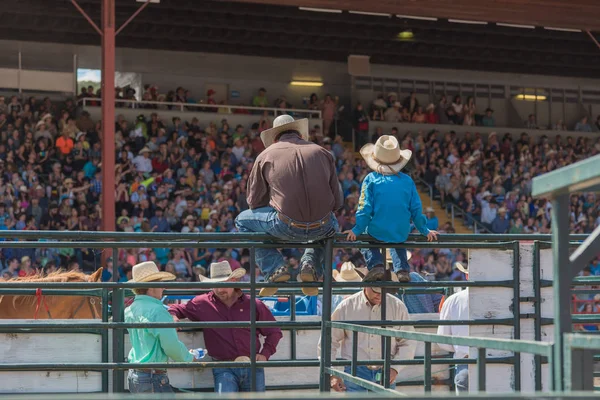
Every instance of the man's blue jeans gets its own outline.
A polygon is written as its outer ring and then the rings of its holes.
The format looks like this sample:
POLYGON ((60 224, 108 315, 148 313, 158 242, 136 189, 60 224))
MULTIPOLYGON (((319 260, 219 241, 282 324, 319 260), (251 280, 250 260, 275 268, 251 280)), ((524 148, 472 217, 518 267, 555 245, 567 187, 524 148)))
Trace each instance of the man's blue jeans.
POLYGON ((129 391, 132 393, 174 393, 170 385, 167 374, 155 374, 143 372, 136 370, 130 369, 128 375, 128 381, 129 391))
POLYGON ((461 364, 456 366, 454 382, 457 396, 461 392, 469 392, 469 384, 468 365, 461 364))
MULTIPOLYGON (((371 370, 365 366, 357 366, 357 371, 356 377, 361 378, 374 383, 381 384, 381 380, 376 379, 381 377, 377 375, 383 374, 382 369, 375 370, 371 370)), ((368 392, 368 389, 348 381, 344 381, 345 386, 347 392, 368 392)), ((351 374, 351 367, 347 366, 344 369, 345 372, 351 374)), ((390 389, 395 389, 395 382, 390 385, 390 389)))
MULTIPOLYGON (((377 265, 385 266, 385 261, 379 248, 364 248, 360 250, 367 264, 368 270, 372 270, 377 265)), ((393 265, 393 271, 396 272, 403 270, 406 271, 410 271, 410 265, 408 264, 407 255, 406 249, 402 248, 397 249, 391 248, 390 251, 392 259, 393 265)))
MULTIPOLYGON (((250 368, 213 368, 214 386, 214 391, 218 393, 241 392, 251 392, 251 372, 250 368)), ((256 392, 265 392, 265 377, 263 368, 256 368, 256 392)))
MULTIPOLYGON (((292 227, 280 220, 278 216, 278 212, 272 207, 264 207, 256 209, 244 211, 238 215, 235 221, 236 226, 239 232, 255 232, 266 233, 280 240, 284 241, 302 243, 310 241, 317 241, 332 236, 338 229, 338 225, 337 220, 332 213, 329 217, 329 221, 317 228, 308 230, 292 227)), ((269 278, 275 270, 285 264, 282 254, 276 248, 257 248, 255 251, 256 261, 265 279, 269 278)), ((318 276, 321 276, 323 272, 322 267, 324 252, 323 248, 310 249, 306 249, 300 261, 300 265, 306 262, 312 265, 315 269, 318 276)))

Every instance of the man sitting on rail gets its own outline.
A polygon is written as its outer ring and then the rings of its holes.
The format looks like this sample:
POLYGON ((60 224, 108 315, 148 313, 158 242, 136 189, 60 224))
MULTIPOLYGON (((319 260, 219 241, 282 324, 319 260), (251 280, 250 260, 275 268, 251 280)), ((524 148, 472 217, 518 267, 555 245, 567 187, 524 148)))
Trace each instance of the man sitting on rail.
MULTIPOLYGON (((256 328, 256 338, 250 338, 250 332, 249 328, 203 328, 205 345, 210 356, 216 361, 250 361, 250 341, 255 339, 257 352, 255 361, 267 361, 276 351, 277 345, 283 336, 281 330, 275 327, 266 327, 256 328), (259 334, 265 337, 264 344, 261 349, 259 334)), ((197 296, 187 303, 171 305, 169 311, 175 321, 186 318, 192 321, 250 321, 250 296, 243 293, 240 289, 219 287, 208 293, 197 296)), ((215 391, 222 393, 227 392, 249 392, 251 388, 251 373, 250 368, 213 368, 215 391)), ((229 262, 223 261, 210 265, 210 278, 199 276, 202 282, 238 282, 247 272, 241 267, 232 272, 229 262)), ((276 321, 271 312, 260 300, 256 300, 256 321, 276 321)), ((265 377, 263 368, 256 368, 256 391, 265 391, 265 377)))
MULTIPOLYGON (((132 348, 127 359, 131 363, 165 363, 170 359, 179 362, 190 362, 195 359, 183 343, 178 338, 175 328, 132 328, 128 330, 132 348)), ((173 322, 173 318, 169 315, 161 301, 164 289, 160 288, 149 288, 147 289, 132 289, 136 295, 132 304, 125 309, 125 323, 173 322)), ((128 378, 129 390, 133 393, 158 393, 173 392, 165 369, 147 369, 140 368, 129 370, 128 378)), ((177 277, 167 272, 159 272, 158 268, 154 262, 144 262, 134 266, 132 270, 133 278, 130 282, 144 282, 173 281, 177 277)))
MULTIPOLYGON (((248 179, 247 201, 250 208, 239 214, 235 221, 237 229, 241 232, 259 232, 266 233, 284 241, 302 242, 317 241, 333 235, 338 227, 337 219, 332 212, 343 206, 343 195, 337 175, 333 156, 325 149, 309 141, 308 119, 294 120, 290 115, 281 115, 274 120, 274 127, 261 133, 261 138, 266 148, 257 158, 248 179)), ((292 277, 281 253, 276 248, 256 248, 256 261, 261 270, 266 282, 274 283, 287 282, 292 277)), ((316 282, 323 272, 323 258, 324 252, 322 248, 310 248, 305 250, 301 259, 299 276, 302 282, 316 282)), ((278 288, 263 288, 260 292, 260 296, 273 296, 278 288)), ((318 294, 318 288, 302 288, 304 294, 313 296, 318 294)))
MULTIPOLYGON (((331 321, 362 321, 381 320, 381 287, 365 287, 364 289, 344 299, 337 307, 331 317, 331 321)), ((382 360, 382 337, 374 334, 358 333, 358 342, 357 361, 382 360)), ((341 346, 341 357, 346 360, 352 360, 353 336, 352 332, 339 329, 332 329, 331 334, 332 339, 331 348, 332 359, 336 359, 337 351, 341 346)), ((391 360, 408 360, 414 358, 417 342, 403 339, 391 338, 391 360)), ((406 321, 410 319, 407 309, 403 302, 392 294, 387 294, 386 303, 386 319, 392 321, 406 321)), ((360 364, 357 368, 357 377, 376 383, 381 384, 383 369, 381 365, 364 366, 360 364)), ((354 383, 332 376, 330 382, 332 390, 340 392, 344 391, 353 392, 366 391, 368 390, 354 383)), ((390 271, 372 271, 364 278, 363 282, 398 281, 390 271)), ((394 388, 398 373, 406 367, 397 365, 390 368, 390 387, 394 388)), ((392 326, 388 328, 414 332, 413 326, 392 326)), ((318 354, 321 354, 322 338, 318 342, 318 354)), ((345 366, 344 371, 351 374, 351 366, 345 366)))
MULTIPOLYGON (((414 182, 409 175, 399 172, 406 166, 412 155, 411 150, 401 150, 398 141, 394 136, 382 135, 375 144, 367 144, 359 151, 367 164, 373 171, 366 176, 362 183, 361 193, 356 214, 356 224, 352 230, 345 231, 348 240, 352 241, 356 240, 356 236, 365 233, 380 241, 387 243, 402 243, 406 241, 411 229, 411 219, 420 233, 430 241, 436 240, 438 232, 427 228, 427 221, 422 212, 422 205, 414 182)), ((410 267, 408 263, 406 249, 391 249, 394 271, 401 282, 410 282, 410 267)), ((376 267, 383 269, 384 261, 379 248, 366 248, 360 250, 367 263, 367 268, 371 270, 376 267)))
MULTIPOLYGON (((448 297, 443 304, 440 313, 440 320, 469 320, 469 293, 468 288, 448 297)), ((461 392, 468 392, 468 385, 469 377, 467 364, 458 364, 456 368, 454 381, 457 395, 461 392)), ((463 337, 469 337, 469 329, 468 325, 440 325, 436 334, 463 337)), ((469 348, 464 346, 456 346, 444 344, 438 344, 440 348, 454 353, 454 359, 468 358, 469 354, 469 348)), ((464 267, 461 263, 457 262, 456 267, 466 275, 468 281, 468 269, 464 267)))

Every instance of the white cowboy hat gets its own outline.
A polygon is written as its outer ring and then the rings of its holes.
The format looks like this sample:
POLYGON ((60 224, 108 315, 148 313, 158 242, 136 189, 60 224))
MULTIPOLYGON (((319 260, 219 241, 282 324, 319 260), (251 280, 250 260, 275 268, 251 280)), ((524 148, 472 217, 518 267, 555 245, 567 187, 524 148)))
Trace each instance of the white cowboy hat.
POLYGON ((435 210, 431 207, 427 207, 425 210, 426 213, 435 213, 435 210))
POLYGON ((223 261, 219 262, 210 264, 210 278, 199 276, 201 282, 225 282, 231 279, 237 279, 241 278, 246 274, 246 270, 243 268, 239 268, 234 271, 232 271, 231 267, 228 261, 223 261))
POLYGON ((300 132, 301 138, 307 141, 309 140, 309 123, 308 119, 304 119, 294 120, 294 118, 288 115, 281 115, 274 120, 273 124, 273 128, 265 130, 260 135, 263 144, 267 147, 274 143, 278 135, 283 132, 290 130, 294 130, 300 132))
POLYGON ((336 268, 333 271, 333 277, 335 281, 340 282, 361 282, 365 274, 362 275, 357 272, 359 269, 355 267, 355 265, 351 262, 346 262, 342 264, 339 272, 336 268))
POLYGON ((365 160, 368 166, 373 170, 384 175, 393 175, 398 173, 406 166, 412 155, 412 150, 401 150, 398 141, 394 136, 382 135, 375 144, 366 144, 361 148, 360 153, 365 160))
POLYGON ((144 147, 140 150, 139 155, 141 155, 145 153, 151 153, 151 151, 148 147, 144 147))
POLYGON ((171 281, 176 279, 176 276, 170 273, 166 272, 161 272, 155 263, 151 261, 147 261, 135 265, 132 269, 132 279, 128 282, 143 282, 166 281, 171 281))
POLYGON ((462 263, 458 262, 455 262, 453 267, 466 274, 468 274, 469 273, 468 268, 469 267, 465 267, 462 263))

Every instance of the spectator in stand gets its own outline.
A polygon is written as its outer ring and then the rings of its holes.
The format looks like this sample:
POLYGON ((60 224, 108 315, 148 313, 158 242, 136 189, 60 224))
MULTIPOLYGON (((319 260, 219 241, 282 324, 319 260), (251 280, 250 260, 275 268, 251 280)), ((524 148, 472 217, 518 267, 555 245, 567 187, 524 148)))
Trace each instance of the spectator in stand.
POLYGON ((425 117, 425 122, 429 124, 439 124, 439 115, 435 110, 435 105, 432 103, 427 106, 425 117))
POLYGON ((400 111, 401 106, 400 102, 395 102, 392 107, 387 109, 384 114, 384 118, 386 122, 401 122, 402 120, 402 115, 400 111))
POLYGON ((369 120, 368 115, 364 109, 362 103, 357 103, 353 116, 353 126, 355 130, 356 134, 357 149, 359 149, 363 146, 368 143, 369 139, 369 120))
POLYGON ((493 115, 494 111, 494 110, 488 107, 485 111, 485 116, 482 117, 482 126, 489 127, 495 127, 496 125, 495 119, 493 115))
POLYGON ((260 88, 258 92, 258 95, 254 96, 252 103, 253 108, 254 107, 268 107, 269 105, 268 100, 266 96, 266 89, 262 88, 260 88))
POLYGON ((530 114, 525 122, 525 127, 528 129, 539 129, 537 122, 537 120, 535 114, 530 114))
POLYGON ((588 122, 588 118, 589 117, 585 116, 575 125, 574 130, 580 132, 592 132, 592 128, 588 122))

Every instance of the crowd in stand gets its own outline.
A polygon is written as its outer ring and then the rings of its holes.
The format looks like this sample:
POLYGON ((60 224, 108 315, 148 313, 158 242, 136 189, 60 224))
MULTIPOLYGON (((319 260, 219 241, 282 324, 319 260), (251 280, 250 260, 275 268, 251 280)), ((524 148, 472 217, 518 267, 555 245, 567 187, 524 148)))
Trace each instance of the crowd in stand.
MULTIPOLYGON (((255 158, 264 148, 259 132, 270 127, 271 119, 260 114, 251 126, 231 126, 222 118, 205 125, 191 115, 187 119, 160 120, 160 109, 143 110, 134 122, 119 116, 115 124, 117 148, 116 189, 117 230, 133 232, 230 232, 235 230, 233 221, 238 213, 246 209, 246 183, 255 158)), ((101 125, 69 100, 59 103, 14 97, 7 101, 0 97, 0 229, 98 230, 102 216, 99 201, 102 190, 101 125)), ((554 138, 530 139, 525 133, 518 138, 493 134, 486 138, 474 133, 459 139, 454 133, 429 132, 412 135, 378 130, 368 140, 373 142, 384 133, 396 135, 404 147, 413 150, 414 174, 436 189, 442 202, 454 202, 464 209, 468 225, 476 223, 495 233, 549 233, 551 203, 531 198, 531 178, 600 152, 600 143, 592 139, 554 138)), ((248 263, 249 251, 236 249, 179 250, 148 248, 123 250, 103 278, 108 280, 115 269, 123 281, 129 278, 132 264, 152 259, 166 271, 174 272, 180 280, 196 279, 197 273, 206 274, 211 261, 228 260, 235 269, 248 263)), ((51 269, 58 267, 90 271, 100 266, 100 254, 88 249, 2 249, 3 277, 31 274, 37 268, 51 269)), ((345 231, 354 225, 360 185, 368 170, 366 163, 345 146, 341 137, 323 138, 314 127, 310 138, 334 154, 345 199, 344 206, 337 214, 341 230, 345 231)), ((464 279, 454 268, 455 261, 466 262, 464 250, 432 250, 414 250, 410 261, 412 268, 429 279, 464 279)), ((572 197, 572 233, 589 233, 600 223, 600 200, 592 193, 572 197)), ((348 260, 359 266, 364 262, 358 250, 340 249, 334 256, 335 268, 348 260)), ((337 100, 328 95, 323 102, 311 95, 309 107, 322 110, 325 120, 329 109, 333 118, 337 100)), ((454 231, 452 225, 437 226, 437 219, 429 214, 429 228, 449 233, 454 231)), ((270 105, 262 88, 253 99, 252 106, 270 105)), ((411 95, 403 103, 410 112, 421 108, 415 96, 411 95)), ((299 261, 300 250, 288 249, 285 253, 291 266, 299 261)), ((191 102, 190 94, 180 88, 174 93, 176 101, 191 102)), ((144 97, 160 100, 153 87, 147 87, 144 97)), ((206 102, 214 95, 209 90, 206 102)), ((379 114, 384 119, 389 110, 379 114)))

